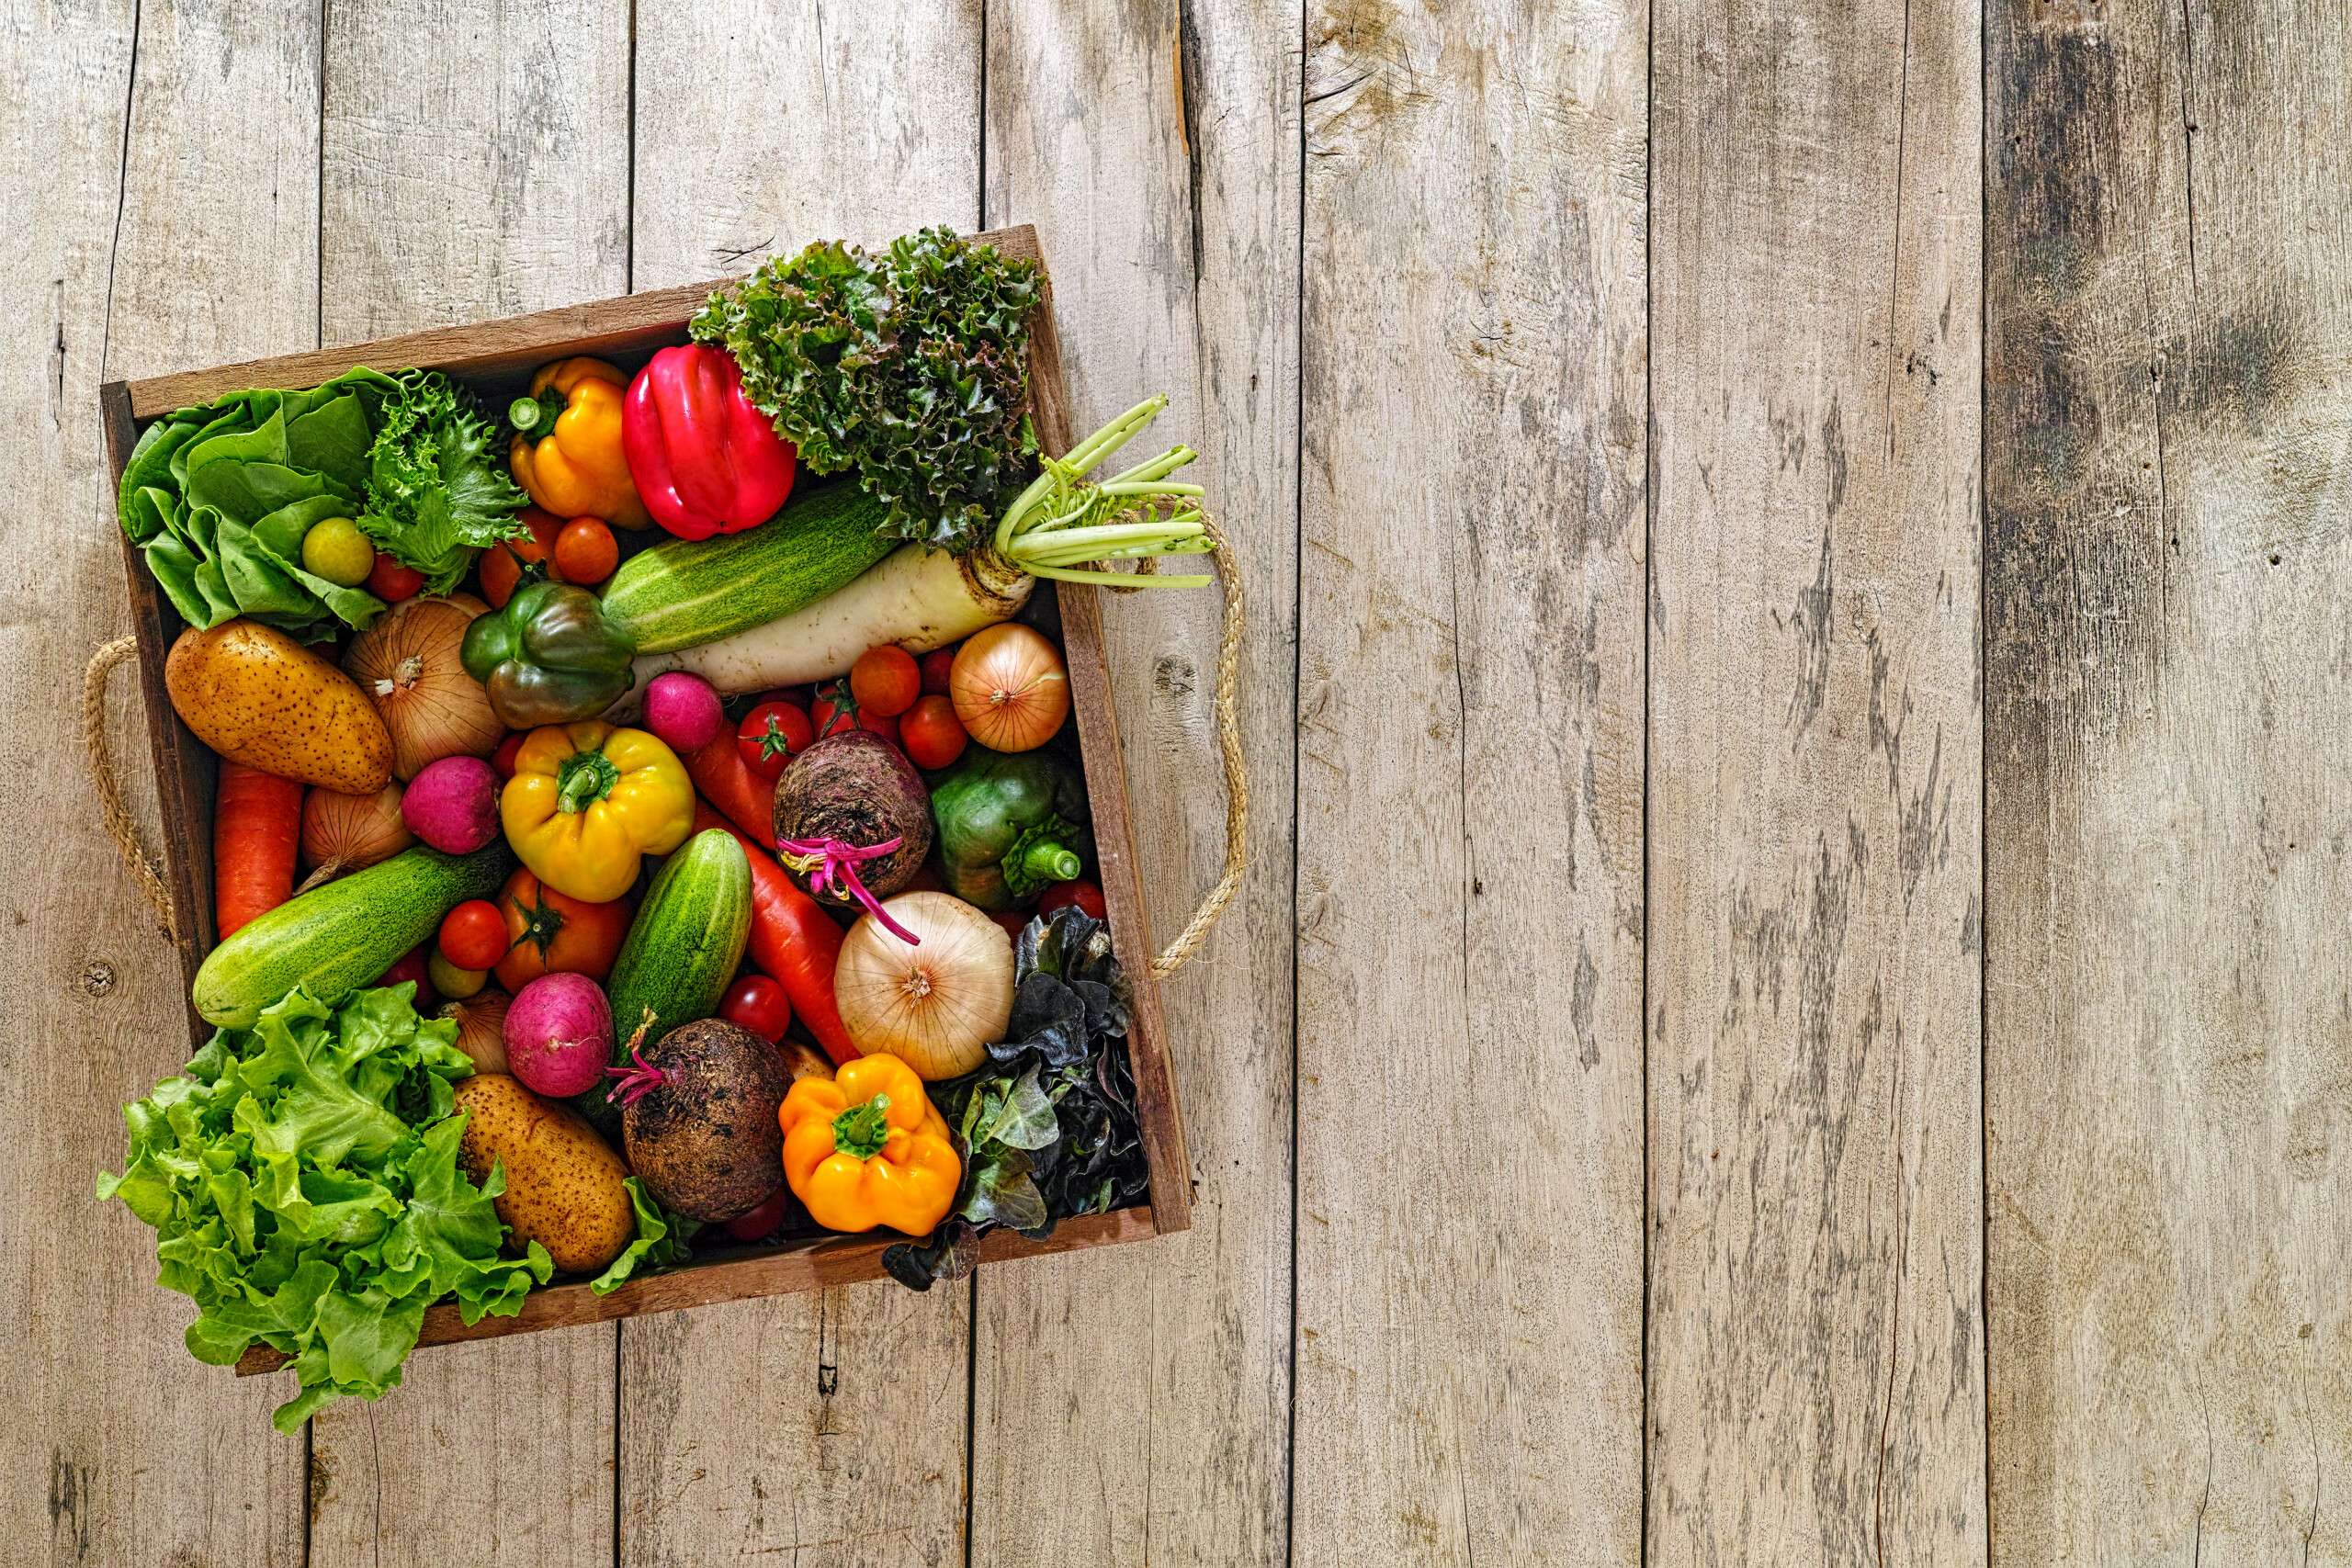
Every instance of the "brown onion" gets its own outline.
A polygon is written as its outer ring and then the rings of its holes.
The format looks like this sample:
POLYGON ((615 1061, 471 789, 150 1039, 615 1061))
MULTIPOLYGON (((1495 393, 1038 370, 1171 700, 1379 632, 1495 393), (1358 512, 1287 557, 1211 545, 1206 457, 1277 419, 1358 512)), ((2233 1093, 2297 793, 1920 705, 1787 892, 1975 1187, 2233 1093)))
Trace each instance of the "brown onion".
POLYGON ((954 1078, 979 1066, 990 1043, 1004 1037, 1014 998, 1014 960, 1010 937, 994 920, 967 902, 942 892, 916 891, 886 901, 883 910, 918 939, 914 945, 901 940, 869 914, 861 918, 842 940, 834 977, 835 998, 842 1026, 862 1052, 895 1054, 925 1080, 954 1078))
POLYGON ((478 1073, 504 1074, 510 1070, 503 1042, 503 1025, 513 999, 509 994, 494 986, 488 986, 469 998, 446 1002, 439 1016, 458 1021, 458 1046, 471 1058, 478 1073))
POLYGON ((415 840, 400 814, 402 785, 392 782, 372 795, 348 795, 315 786, 306 794, 301 811, 300 847, 311 872, 301 886, 302 891, 335 877, 379 863, 413 845, 415 840))
POLYGON ((1049 639, 1027 626, 1007 622, 988 627, 968 638, 954 658, 949 678, 949 693, 956 716, 976 741, 999 752, 1022 752, 1045 744, 1062 725, 1071 707, 1067 671, 1061 656, 1049 639))
POLYGON ((345 670, 368 693, 391 734, 395 776, 407 781, 431 762, 459 754, 487 758, 501 744, 508 731, 492 708, 484 687, 463 670, 458 654, 469 623, 489 607, 472 595, 458 593, 444 598, 414 597, 393 606, 354 639, 343 660, 345 670))

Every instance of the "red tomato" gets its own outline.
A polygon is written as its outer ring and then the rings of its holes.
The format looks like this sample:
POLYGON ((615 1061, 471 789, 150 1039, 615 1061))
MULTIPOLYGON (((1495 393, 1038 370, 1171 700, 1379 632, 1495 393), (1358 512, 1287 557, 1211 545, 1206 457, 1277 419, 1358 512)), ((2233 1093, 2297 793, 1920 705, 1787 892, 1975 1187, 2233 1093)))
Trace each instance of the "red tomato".
POLYGON ((761 694, 757 699, 759 703, 782 702, 807 710, 814 699, 817 688, 809 682, 797 685, 773 689, 761 694))
POLYGON ((1000 926, 1016 943, 1031 917, 1022 912, 1012 910, 990 911, 989 918, 1000 926))
POLYGON ((378 551, 367 581, 368 591, 388 603, 399 603, 415 596, 424 585, 424 579, 420 572, 399 562, 390 555, 378 551))
POLYGON ((778 778, 792 758, 807 748, 814 738, 808 714, 787 703, 768 701, 747 713, 737 732, 737 746, 745 764, 765 781, 778 778))
POLYGON ((551 558, 559 579, 567 583, 592 585, 603 582, 618 566, 618 549, 611 531, 602 520, 582 515, 563 525, 551 549, 551 558))
POLYGON ((906 757, 919 768, 934 770, 946 767, 957 760, 966 749, 969 735, 956 716, 952 700, 944 694, 922 696, 899 720, 900 742, 906 757))
POLYGON ((527 731, 517 731, 510 734, 494 753, 491 761, 494 771, 502 781, 513 779, 515 772, 516 759, 523 743, 527 738, 527 731))
MULTIPOLYGON (((517 587, 524 565, 545 561, 557 541, 562 522, 538 507, 529 505, 515 514, 530 530, 529 537, 502 542, 485 550, 477 566, 483 597, 493 608, 503 608, 517 587)), ((549 575, 560 581, 565 580, 550 562, 549 575)))
POLYGON ((439 929, 438 944, 442 955, 455 967, 473 971, 488 970, 503 959, 512 944, 505 918, 498 905, 483 899, 472 899, 458 905, 445 918, 439 929))
POLYGON ((498 904, 510 948, 495 965, 500 984, 515 994, 532 980, 550 972, 577 972, 600 983, 605 979, 622 946, 633 917, 627 900, 587 904, 543 885, 526 867, 514 871, 501 890, 498 904))
POLYGON ((899 743, 899 728, 896 715, 884 716, 861 708, 854 693, 842 691, 842 682, 822 688, 809 712, 815 736, 820 739, 858 728, 878 735, 896 746, 899 743))
POLYGON ((786 993, 778 983, 766 976, 752 974, 737 980, 724 995, 718 1016, 749 1030, 773 1045, 783 1037, 790 1022, 791 1010, 786 993))
POLYGON ((771 1235, 782 1222, 789 1202, 789 1187, 780 1190, 773 1196, 756 1207, 725 1223, 725 1229, 738 1241, 757 1242, 771 1235))
POLYGON ((949 680, 956 648, 953 645, 924 655, 921 662, 921 691, 923 695, 946 695, 950 692, 949 680))
POLYGON ((1075 905, 1097 920, 1106 919, 1104 899, 1100 887, 1089 881, 1074 880, 1051 885, 1039 898, 1035 912, 1041 916, 1049 916, 1063 907, 1075 905))
POLYGON ((413 982, 417 987, 413 1006, 421 1013, 425 1011, 436 998, 428 976, 429 949, 428 944, 421 944, 401 957, 373 983, 377 987, 389 987, 406 982, 413 982))
POLYGON ((895 645, 883 645, 868 650, 854 662, 848 680, 855 704, 864 712, 890 717, 904 713, 921 694, 922 676, 912 656, 895 645))

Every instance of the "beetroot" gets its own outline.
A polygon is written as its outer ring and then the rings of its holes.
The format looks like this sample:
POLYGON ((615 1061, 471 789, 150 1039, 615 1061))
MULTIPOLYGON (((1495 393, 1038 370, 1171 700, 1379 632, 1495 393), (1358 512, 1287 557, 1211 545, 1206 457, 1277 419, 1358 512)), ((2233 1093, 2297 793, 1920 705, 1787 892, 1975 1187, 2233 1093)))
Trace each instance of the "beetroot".
POLYGON ((490 763, 472 756, 453 756, 435 761, 419 771, 401 797, 400 809, 403 823, 425 844, 449 854, 469 854, 485 846, 501 832, 500 782, 490 763))
POLYGON ((904 889, 921 869, 933 841, 931 800, 917 772, 888 740, 867 730, 851 730, 824 737, 802 751, 781 776, 775 794, 773 824, 783 861, 797 885, 821 903, 837 908, 866 908, 904 889), (896 840, 896 847, 883 853, 871 852, 896 840))
POLYGON ((663 1205, 690 1218, 718 1223, 734 1219, 769 1200, 785 1186, 779 1108, 793 1078, 774 1049, 746 1029, 716 1018, 674 1028, 654 1045, 639 1048, 620 1082, 626 1154, 634 1173, 663 1205))
POLYGON ((680 755, 698 750, 716 738, 724 721, 719 700, 713 687, 701 677, 683 671, 672 671, 656 676, 648 686, 645 697, 645 721, 650 730, 680 755))
POLYGON ((525 986, 509 1006, 503 1031, 508 1070, 534 1092, 553 1099, 567 1099, 585 1092, 603 1079, 613 1052, 613 1021, 607 998, 594 981, 572 972, 546 973, 525 986))

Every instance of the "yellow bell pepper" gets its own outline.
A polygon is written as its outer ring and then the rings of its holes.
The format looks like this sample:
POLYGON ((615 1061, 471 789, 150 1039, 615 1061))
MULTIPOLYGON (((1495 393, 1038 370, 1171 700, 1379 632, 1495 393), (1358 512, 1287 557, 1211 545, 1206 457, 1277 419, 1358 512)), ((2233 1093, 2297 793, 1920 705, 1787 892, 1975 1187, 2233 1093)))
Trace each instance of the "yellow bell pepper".
POLYGON ((650 733, 592 720, 532 729, 516 754, 514 773, 501 794, 501 814, 506 838, 525 864, 542 883, 569 897, 594 904, 612 901, 626 893, 637 878, 640 855, 668 853, 684 841, 692 827, 695 795, 684 765, 667 745, 650 733))
POLYGON ((864 1232, 882 1224, 910 1235, 926 1235, 945 1217, 963 1174, 947 1127, 927 1097, 922 1079, 897 1055, 876 1052, 841 1066, 832 1079, 808 1077, 794 1083, 777 1112, 785 1136, 782 1160, 790 1188, 820 1225, 839 1232, 864 1232))
POLYGON ((528 396, 514 400, 509 418, 518 430, 509 453, 513 477, 534 502, 562 519, 591 515, 616 526, 641 530, 652 521, 633 483, 623 446, 623 402, 629 378, 616 367, 596 359, 577 356, 543 367, 533 377, 528 396))

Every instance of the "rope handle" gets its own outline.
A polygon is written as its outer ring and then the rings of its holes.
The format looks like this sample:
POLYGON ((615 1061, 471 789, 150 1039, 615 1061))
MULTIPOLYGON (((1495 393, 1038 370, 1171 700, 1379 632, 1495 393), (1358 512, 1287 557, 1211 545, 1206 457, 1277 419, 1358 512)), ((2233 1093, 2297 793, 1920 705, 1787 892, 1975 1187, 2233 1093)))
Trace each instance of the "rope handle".
MULTIPOLYGON (((1249 791, 1238 725, 1236 693, 1245 619, 1243 580, 1238 549, 1213 519, 1204 514, 1203 522, 1225 602, 1214 705, 1227 793, 1227 851, 1224 873, 1175 939, 1148 965, 1155 978, 1167 978, 1193 955, 1237 894, 1248 866, 1249 791)), ((1146 558, 1137 570, 1147 573, 1156 570, 1157 558, 1146 558)), ((1113 592, 1134 593, 1143 589, 1114 586, 1113 592)))
POLYGON ((137 638, 126 636, 104 644, 94 652, 85 670, 83 712, 84 739, 107 830, 143 895, 154 911, 164 935, 177 940, 170 900, 156 865, 143 851, 120 791, 106 728, 106 701, 108 679, 117 667, 137 657, 137 638))

